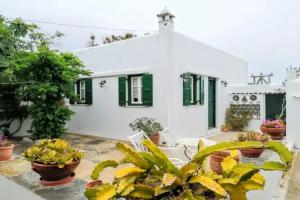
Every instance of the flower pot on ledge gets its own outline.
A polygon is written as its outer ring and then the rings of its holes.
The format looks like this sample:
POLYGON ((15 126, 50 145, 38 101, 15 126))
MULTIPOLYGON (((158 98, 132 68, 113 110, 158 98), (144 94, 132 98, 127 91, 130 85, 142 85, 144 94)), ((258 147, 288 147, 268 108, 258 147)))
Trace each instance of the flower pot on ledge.
POLYGON ((31 163, 32 167, 32 170, 39 174, 41 177, 40 179, 40 183, 45 186, 52 186, 63 185, 69 183, 73 181, 75 176, 74 170, 79 166, 80 161, 74 161, 71 163, 66 165, 62 168, 59 168, 58 165, 54 164, 44 164, 33 162, 31 163))
POLYGON ((14 145, 10 145, 8 146, 4 146, 0 147, 0 161, 3 161, 8 160, 12 157, 14 145))
POLYGON ((149 137, 152 142, 157 145, 159 145, 160 139, 160 134, 158 133, 153 133, 155 134, 151 134, 149 137))
POLYGON ((252 158, 257 158, 263 153, 264 149, 265 148, 243 148, 241 149, 240 150, 241 154, 245 157, 252 158))
POLYGON ((283 128, 272 128, 262 127, 260 128, 262 132, 271 136, 271 139, 276 140, 282 140, 284 137, 285 129, 286 131, 285 127, 283 128))
MULTIPOLYGON (((226 151, 218 151, 220 152, 216 152, 211 155, 210 160, 210 167, 212 171, 217 173, 218 174, 222 174, 222 168, 221 164, 224 158, 228 157, 229 155, 230 157, 230 152, 226 151)), ((239 161, 239 157, 237 157, 233 158, 237 161, 239 161)))

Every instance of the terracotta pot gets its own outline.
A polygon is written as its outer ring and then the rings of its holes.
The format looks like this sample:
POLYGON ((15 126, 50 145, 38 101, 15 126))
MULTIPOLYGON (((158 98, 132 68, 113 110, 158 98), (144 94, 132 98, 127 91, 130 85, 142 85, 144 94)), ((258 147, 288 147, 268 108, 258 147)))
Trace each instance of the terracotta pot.
POLYGON ((149 136, 149 137, 154 144, 159 145, 160 139, 160 134, 159 133, 155 133, 149 136))
MULTIPOLYGON (((211 170, 219 174, 223 173, 222 172, 222 168, 221 163, 226 156, 227 158, 230 154, 230 152, 224 151, 218 151, 220 152, 215 152, 215 153, 211 155, 210 160, 210 166, 211 170)), ((239 161, 239 157, 236 157, 235 160, 238 161, 239 161)))
POLYGON ((92 181, 86 184, 85 188, 86 188, 84 195, 88 198, 86 199, 96 199, 96 196, 95 196, 97 192, 98 192, 97 187, 103 184, 104 183, 100 180, 95 180, 97 181, 92 181))
POLYGON ((262 132, 271 136, 271 139, 276 140, 282 140, 284 138, 284 134, 286 129, 284 128, 270 128, 262 127, 260 128, 262 132))
POLYGON ((12 156, 14 145, 12 145, 8 146, 0 147, 0 161, 9 160, 12 156))
POLYGON ((92 189, 96 188, 104 183, 100 180, 95 180, 97 181, 92 181, 88 183, 87 183, 85 187, 87 188, 85 189, 92 189))
POLYGON ((222 128, 221 131, 224 132, 229 132, 230 131, 229 128, 225 127, 226 128, 222 128))
POLYGON ((256 158, 260 156, 263 153, 264 149, 265 148, 242 148, 244 149, 240 149, 241 154, 246 157, 252 158, 256 158))
POLYGON ((58 185, 65 184, 72 181, 74 179, 70 178, 75 176, 74 171, 78 166, 80 162, 81 161, 75 161, 71 163, 66 165, 63 168, 59 168, 58 165, 53 165, 49 164, 49 165, 32 162, 32 170, 39 174, 41 177, 40 179, 42 184, 45 185, 50 185, 46 183, 48 182, 52 182, 56 183, 57 182, 58 183, 53 185, 58 185), (60 181, 64 182, 62 183, 58 182, 60 181), (64 181, 68 180, 67 181, 67 182, 64 181))

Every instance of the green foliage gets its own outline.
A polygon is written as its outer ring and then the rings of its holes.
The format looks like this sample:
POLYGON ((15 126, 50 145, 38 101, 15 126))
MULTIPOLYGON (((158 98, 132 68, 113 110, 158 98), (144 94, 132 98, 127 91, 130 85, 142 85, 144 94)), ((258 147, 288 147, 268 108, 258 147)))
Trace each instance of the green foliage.
POLYGON ((229 107, 226 111, 225 122, 226 126, 231 128, 234 130, 239 131, 241 130, 248 125, 249 120, 250 122, 251 117, 251 113, 245 110, 241 111, 239 111, 232 108, 234 107, 229 107))
POLYGON ((75 148, 70 146, 70 145, 67 141, 60 139, 43 139, 31 147, 24 151, 22 155, 29 161, 32 162, 40 163, 45 164, 55 164, 62 168, 66 165, 74 161, 77 161, 82 159, 83 155, 79 148, 75 148))
POLYGON ((136 37, 138 36, 132 33, 125 33, 125 35, 113 35, 105 37, 103 41, 103 44, 107 44, 119 41, 125 40, 136 37))
MULTIPOLYGON (((105 184, 101 187, 86 190, 85 195, 89 200, 100 199, 105 200, 123 197, 129 199, 181 199, 188 200, 212 198, 226 198, 228 194, 231 200, 245 200, 247 191, 254 190, 262 190, 265 183, 265 178, 258 172, 262 169, 269 170, 285 170, 289 167, 288 163, 272 162, 267 162, 260 166, 249 163, 238 163, 230 156, 224 159, 222 164, 223 174, 219 175, 213 172, 205 170, 202 166, 203 159, 208 156, 218 151, 229 150, 243 148, 263 147, 262 142, 225 142, 210 147, 206 147, 201 148, 193 160, 179 168, 173 165, 164 153, 154 144, 149 140, 144 140, 143 143, 149 152, 143 152, 137 153, 130 147, 124 144, 118 143, 117 147, 125 155, 125 159, 134 164, 129 166, 127 165, 117 170, 112 184, 105 184), (144 161, 151 163, 151 168, 144 161), (97 196, 100 192, 104 195, 97 196)), ((97 171, 105 166, 117 167, 115 162, 109 161, 104 161, 97 166, 93 172, 97 171)), ((269 144, 269 146, 275 149, 286 157, 288 153, 281 147, 274 144, 269 144)), ((93 177, 98 177, 98 173, 93 177)), ((119 163, 120 166, 125 163, 119 163)))
POLYGON ((106 160, 108 161, 104 161, 98 164, 97 165, 94 169, 91 175, 91 178, 94 180, 98 180, 100 172, 106 168, 109 167, 117 167, 118 165, 119 164, 115 161, 111 160, 106 160))
POLYGON ((64 99, 74 97, 74 91, 69 87, 81 75, 89 75, 88 71, 84 69, 83 63, 75 56, 71 53, 61 53, 50 48, 50 44, 57 38, 63 36, 58 32, 49 37, 39 31, 38 27, 33 24, 27 24, 20 19, 10 21, 0 18, 0 89, 7 85, 11 88, 6 90, 12 94, 9 99, 4 99, 4 102, 0 100, 3 105, 9 105, 12 110, 6 110, 4 115, 10 118, 18 118, 23 119, 25 115, 21 114, 20 110, 21 106, 21 101, 28 103, 28 112, 29 116, 32 120, 32 124, 30 130, 33 139, 50 138, 58 137, 65 133, 65 125, 73 113, 70 109, 64 106, 64 99))
POLYGON ((244 133, 238 133, 237 140, 238 142, 249 141, 257 141, 266 142, 270 140, 270 136, 267 134, 263 134, 259 132, 251 131, 247 131, 244 133))
POLYGON ((159 132, 163 130, 163 129, 160 123, 155 121, 155 119, 143 117, 137 119, 131 123, 130 122, 129 127, 134 131, 143 131, 146 135, 151 136, 153 134, 159 133, 159 132))

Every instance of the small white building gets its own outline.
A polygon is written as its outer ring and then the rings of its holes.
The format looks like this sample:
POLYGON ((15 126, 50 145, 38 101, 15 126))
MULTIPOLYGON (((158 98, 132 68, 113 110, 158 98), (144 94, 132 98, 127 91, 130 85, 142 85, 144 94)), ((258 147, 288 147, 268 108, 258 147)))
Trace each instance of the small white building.
POLYGON ((247 62, 215 48, 183 35, 174 31, 174 16, 166 9, 157 15, 159 22, 159 30, 156 34, 78 50, 74 52, 93 73, 90 77, 77 81, 76 90, 82 102, 71 104, 71 109, 76 112, 68 126, 68 131, 119 139, 124 139, 133 132, 127 125, 137 118, 144 117, 154 118, 179 137, 198 137, 217 132, 219 127, 224 121, 225 110, 229 105, 228 95, 230 91, 226 85, 247 85, 248 71, 247 62))

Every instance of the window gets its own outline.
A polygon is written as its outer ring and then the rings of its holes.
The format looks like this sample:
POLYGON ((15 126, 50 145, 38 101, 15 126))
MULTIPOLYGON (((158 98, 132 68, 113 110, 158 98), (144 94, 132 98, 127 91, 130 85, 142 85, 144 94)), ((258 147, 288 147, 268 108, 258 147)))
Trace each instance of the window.
POLYGON ((153 81, 152 74, 139 74, 137 75, 131 75, 120 77, 119 78, 119 106, 152 106, 153 102, 153 81))
POLYGON ((84 80, 79 82, 80 86, 80 92, 79 93, 80 101, 83 102, 85 101, 85 81, 84 80))
POLYGON ((131 103, 134 104, 142 104, 142 76, 134 76, 136 77, 131 77, 131 103))
POLYGON ((186 73, 182 75, 183 81, 183 105, 186 106, 199 104, 202 105, 204 104, 204 79, 202 76, 195 74, 186 73))

